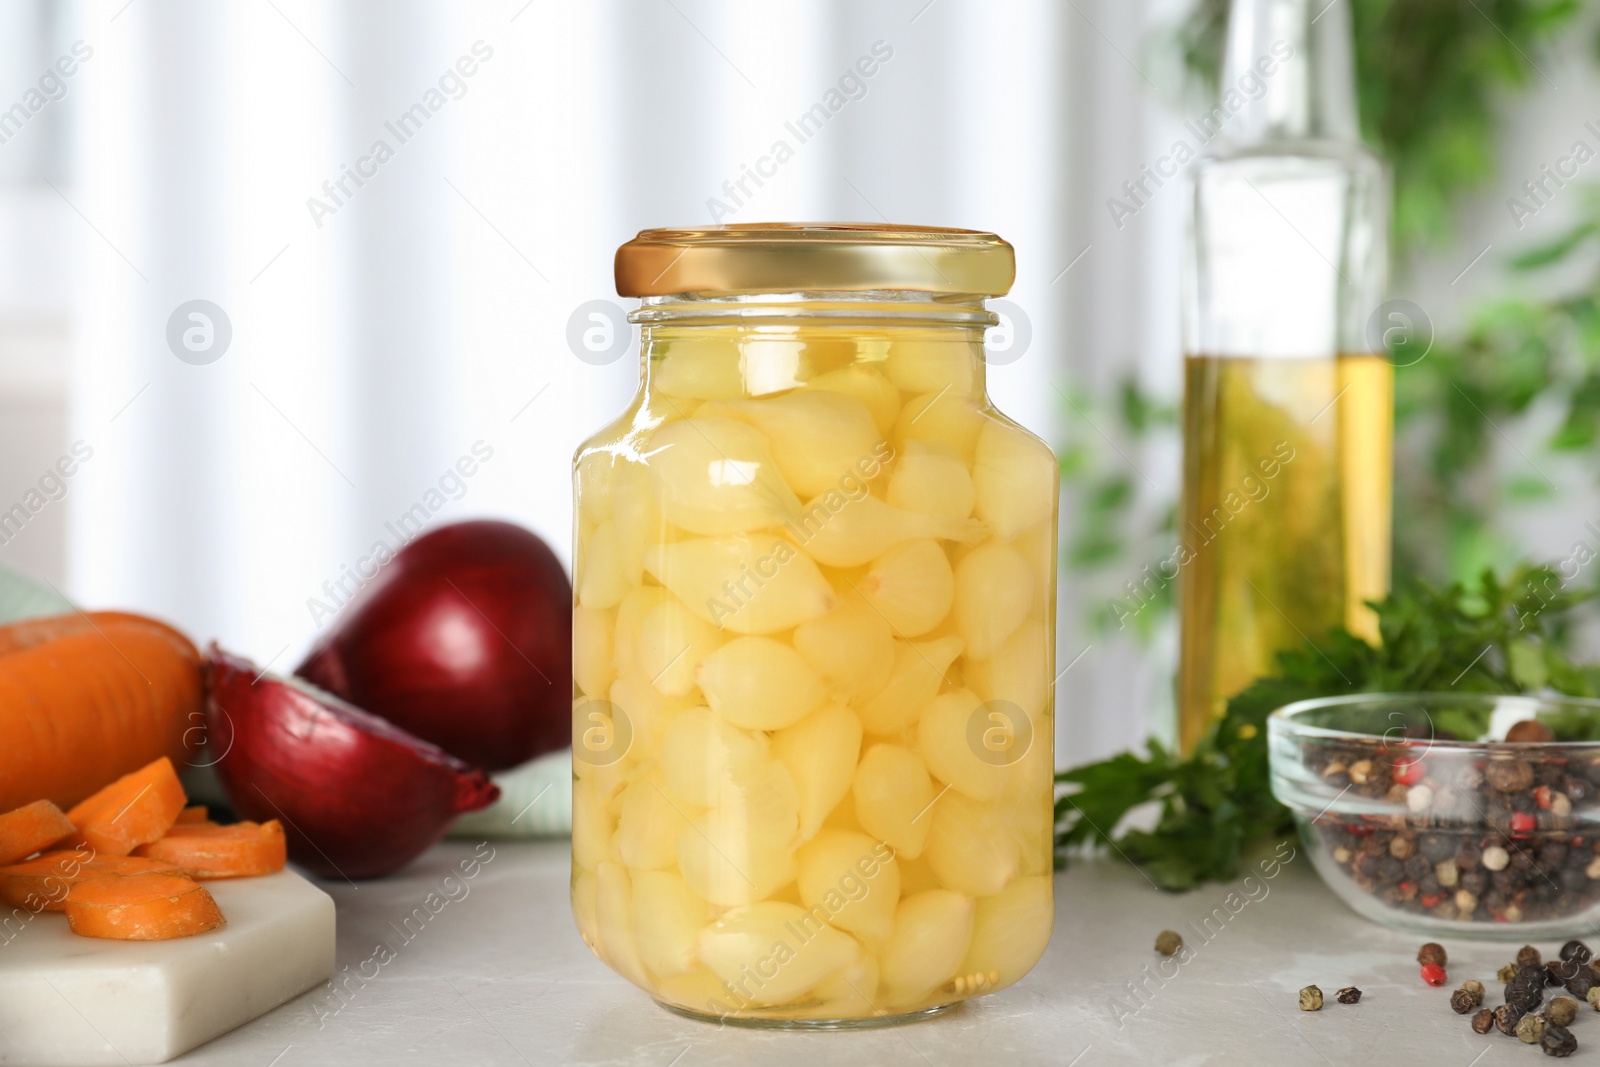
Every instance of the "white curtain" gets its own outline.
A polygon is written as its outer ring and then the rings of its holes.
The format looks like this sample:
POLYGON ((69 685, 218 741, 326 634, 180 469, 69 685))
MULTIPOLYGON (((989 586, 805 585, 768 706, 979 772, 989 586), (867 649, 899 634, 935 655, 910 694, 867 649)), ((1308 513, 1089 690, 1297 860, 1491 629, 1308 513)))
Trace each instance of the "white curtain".
MULTIPOLYGON (((295 662, 375 541, 396 542, 389 524, 421 503, 435 522, 501 515, 535 528, 564 556, 570 544, 569 456, 576 443, 622 408, 638 382, 632 353, 600 367, 577 359, 566 343, 568 318, 580 304, 612 294, 612 251, 641 227, 726 220, 835 219, 943 224, 995 230, 1018 246, 1019 278, 1011 298, 1032 328, 1027 353, 989 373, 996 403, 1049 440, 1061 439, 1067 375, 1103 380, 1144 358, 1173 359, 1175 298, 1162 265, 1155 288, 1140 281, 1151 259, 1174 262, 1176 194, 1129 228, 1111 228, 1102 202, 1161 139, 1138 63, 1147 5, 1049 0, 742 4, 692 0, 589 3, 322 3, 311 0, 96 0, 85 10, 78 179, 67 188, 85 253, 77 294, 71 433, 95 449, 72 485, 68 590, 83 603, 146 609, 284 670, 295 662), (228 349, 174 354, 167 330, 175 309, 197 299, 220 306, 232 330, 228 349), (796 149, 771 178, 732 205, 727 190, 782 138, 796 149), (840 87, 849 101, 802 145, 785 124, 840 87), (446 473, 478 443, 493 456, 459 484, 446 473), (880 58, 871 77, 850 77, 863 56, 880 58)), ((1094 647, 1061 681, 1061 758, 1072 762, 1137 740, 1166 685, 1141 681, 1130 650, 1094 647)), ((1089 644, 1072 601, 1062 603, 1061 667, 1089 644)), ((179 317, 195 344, 204 348, 205 320, 179 317)))

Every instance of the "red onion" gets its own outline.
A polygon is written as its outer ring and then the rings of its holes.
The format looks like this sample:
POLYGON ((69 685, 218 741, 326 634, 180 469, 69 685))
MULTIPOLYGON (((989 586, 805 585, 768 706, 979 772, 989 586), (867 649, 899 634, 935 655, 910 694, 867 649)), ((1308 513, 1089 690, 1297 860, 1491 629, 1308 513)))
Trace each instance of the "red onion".
POLYGON ((297 679, 259 673, 250 661, 223 652, 213 644, 207 659, 207 741, 219 755, 215 768, 236 810, 244 819, 281 819, 293 861, 316 874, 354 879, 383 875, 399 869, 440 838, 457 815, 486 807, 500 794, 485 773, 381 719, 297 679))
POLYGON ((407 544, 360 592, 295 673, 467 761, 494 771, 570 745, 572 588, 562 565, 541 538, 516 525, 497 521, 471 521, 440 527, 407 544))

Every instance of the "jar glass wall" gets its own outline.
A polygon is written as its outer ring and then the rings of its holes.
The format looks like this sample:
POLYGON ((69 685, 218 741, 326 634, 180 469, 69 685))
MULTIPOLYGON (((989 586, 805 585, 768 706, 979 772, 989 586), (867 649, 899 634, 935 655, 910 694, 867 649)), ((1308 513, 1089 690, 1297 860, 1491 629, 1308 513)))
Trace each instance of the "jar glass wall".
POLYGON ((634 318, 642 323, 642 388, 627 412, 580 447, 575 460, 576 507, 573 904, 581 935, 603 961, 674 1011, 750 1025, 847 1028, 932 1012, 1015 983, 1043 953, 1052 926, 1052 704, 1057 468, 1050 450, 991 406, 984 391, 982 298, 882 290, 648 297, 634 318))

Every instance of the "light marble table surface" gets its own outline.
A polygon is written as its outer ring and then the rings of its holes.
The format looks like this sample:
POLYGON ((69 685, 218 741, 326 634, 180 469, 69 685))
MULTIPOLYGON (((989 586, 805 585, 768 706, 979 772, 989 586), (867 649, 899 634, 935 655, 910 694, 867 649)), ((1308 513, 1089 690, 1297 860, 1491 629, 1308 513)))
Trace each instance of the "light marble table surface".
MULTIPOLYGON (((366 1064, 402 1065, 571 1064, 701 1067, 714 1064, 944 1065, 987 1064, 1353 1065, 1399 1064, 1462 1067, 1543 1061, 1538 1051, 1497 1033, 1480 1036, 1448 1008, 1449 990, 1424 986, 1414 959, 1420 938, 1379 928, 1344 908, 1317 879, 1302 853, 1275 872, 1179 895, 1161 893, 1131 867, 1106 861, 1079 862, 1056 877, 1057 918, 1052 943, 1036 969, 1017 985, 939 1018, 895 1028, 856 1033, 788 1034, 715 1027, 672 1016, 594 959, 575 932, 568 905, 568 844, 553 841, 476 846, 489 860, 463 881, 458 866, 475 855, 472 843, 446 842, 391 879, 357 883, 319 881, 338 903, 338 967, 376 977, 348 979, 345 1000, 317 989, 173 1062, 248 1067, 366 1064), (1160 970, 1151 943, 1164 927, 1183 931, 1191 951, 1187 962, 1160 970), (1328 997, 1318 1014, 1297 1011, 1297 990, 1314 982, 1328 997), (1353 983, 1365 992, 1360 1005, 1338 1005, 1333 990, 1353 983), (398 949, 375 954, 379 942, 398 949)), ((1450 986, 1476 976, 1494 989, 1493 972, 1514 953, 1515 944, 1451 941, 1450 986)), ((1579 1058, 1600 1056, 1600 1016, 1585 1010, 1574 1025, 1579 1058)))

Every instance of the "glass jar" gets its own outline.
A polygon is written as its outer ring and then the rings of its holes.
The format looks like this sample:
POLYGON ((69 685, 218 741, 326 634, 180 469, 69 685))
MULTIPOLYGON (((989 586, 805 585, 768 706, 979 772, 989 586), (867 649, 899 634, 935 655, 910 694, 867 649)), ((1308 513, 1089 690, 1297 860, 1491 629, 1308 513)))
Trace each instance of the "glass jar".
POLYGON ((983 330, 997 321, 983 300, 1007 292, 1014 274, 1012 247, 991 234, 897 227, 748 225, 642 233, 617 253, 618 293, 641 298, 641 389, 629 408, 576 452, 573 902, 578 929, 599 958, 671 1010, 691 1017, 777 1028, 852 1028, 929 1015, 1016 982, 1042 954, 1052 929, 1052 716, 1057 466, 1049 447, 995 410, 984 393, 983 330))

